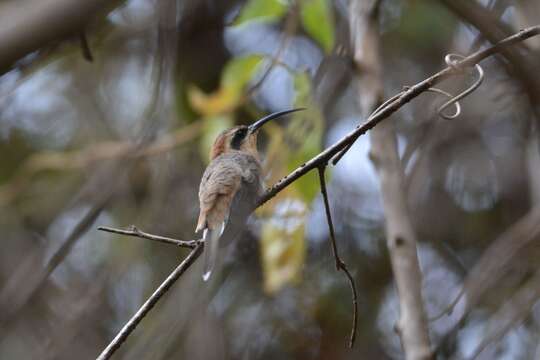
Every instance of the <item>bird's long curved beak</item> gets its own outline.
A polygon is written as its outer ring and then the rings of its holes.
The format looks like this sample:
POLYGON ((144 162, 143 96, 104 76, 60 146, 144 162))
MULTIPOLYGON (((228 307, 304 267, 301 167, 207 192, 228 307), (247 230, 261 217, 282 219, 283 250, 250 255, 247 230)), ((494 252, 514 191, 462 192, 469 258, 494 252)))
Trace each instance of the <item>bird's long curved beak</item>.
POLYGON ((249 133, 253 133, 260 129, 265 123, 269 121, 290 113, 299 111, 304 110, 306 109, 304 108, 295 108, 297 109, 292 109, 273 113, 266 116, 260 119, 248 127, 249 133))

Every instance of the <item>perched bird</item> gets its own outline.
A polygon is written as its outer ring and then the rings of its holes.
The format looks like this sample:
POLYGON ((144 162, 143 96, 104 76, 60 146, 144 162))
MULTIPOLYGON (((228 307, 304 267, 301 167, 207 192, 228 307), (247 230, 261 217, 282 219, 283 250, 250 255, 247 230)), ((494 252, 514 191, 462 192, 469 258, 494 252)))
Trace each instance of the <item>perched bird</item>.
POLYGON ((199 190, 200 212, 196 232, 203 231, 204 247, 204 267, 203 280, 207 281, 212 273, 215 264, 220 243, 227 242, 239 235, 243 229, 248 218, 264 188, 262 169, 257 148, 257 135, 259 130, 266 122, 292 112, 304 110, 300 108, 273 113, 257 121, 249 126, 242 125, 234 127, 221 133, 216 139, 211 149, 210 162, 203 175, 199 190))

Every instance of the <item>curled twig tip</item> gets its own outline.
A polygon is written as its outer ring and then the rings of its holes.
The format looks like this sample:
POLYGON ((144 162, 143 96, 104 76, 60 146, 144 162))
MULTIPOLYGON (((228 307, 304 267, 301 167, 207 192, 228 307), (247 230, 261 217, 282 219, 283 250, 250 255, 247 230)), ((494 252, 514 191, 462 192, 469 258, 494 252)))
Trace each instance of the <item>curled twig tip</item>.
MULTIPOLYGON (((456 118, 460 114, 458 101, 464 98, 469 95, 473 92, 482 84, 484 77, 484 72, 482 68, 479 64, 475 64, 474 67, 478 73, 478 77, 476 81, 468 88, 439 107, 438 114, 445 119, 452 119, 456 118), (452 115, 448 115, 444 114, 444 110, 456 103, 456 113, 452 115)), ((465 57, 461 55, 457 54, 449 54, 445 56, 445 61, 447 65, 457 71, 463 70, 463 68, 459 66, 458 60, 460 61, 465 59, 465 57)), ((437 92, 442 93, 447 96, 450 95, 438 89, 437 88, 437 92)))

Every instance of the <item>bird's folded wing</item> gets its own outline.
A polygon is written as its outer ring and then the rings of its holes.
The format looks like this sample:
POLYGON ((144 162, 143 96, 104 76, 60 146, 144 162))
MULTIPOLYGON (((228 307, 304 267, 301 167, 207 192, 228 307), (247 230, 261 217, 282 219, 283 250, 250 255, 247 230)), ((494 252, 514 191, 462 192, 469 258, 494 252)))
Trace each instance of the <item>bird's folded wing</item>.
POLYGON ((216 229, 225 221, 229 214, 229 210, 233 199, 240 186, 242 181, 241 172, 237 166, 225 164, 225 166, 208 168, 201 183, 199 194, 201 213, 200 213, 198 229, 206 227, 210 229, 216 229), (204 220, 205 224, 201 224, 204 220))

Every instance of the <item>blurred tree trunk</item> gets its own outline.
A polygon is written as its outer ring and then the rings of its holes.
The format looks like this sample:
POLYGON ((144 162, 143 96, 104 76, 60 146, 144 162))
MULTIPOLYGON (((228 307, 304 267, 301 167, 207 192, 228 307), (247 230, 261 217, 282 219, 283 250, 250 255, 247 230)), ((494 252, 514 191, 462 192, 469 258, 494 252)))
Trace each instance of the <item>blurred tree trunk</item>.
MULTIPOLYGON (((385 219, 385 232, 400 303, 400 318, 395 328, 400 336, 406 359, 413 360, 433 359, 430 347, 429 335, 422 297, 422 276, 417 256, 416 239, 408 212, 403 179, 404 175, 398 153, 395 129, 392 119, 380 124, 371 131, 371 147, 370 155, 379 175, 385 219)), ((369 1, 357 0, 351 4, 351 33, 353 37, 354 60, 357 67, 359 102, 362 107, 362 118, 367 119, 382 101, 383 97, 382 61, 379 48, 378 7, 380 2, 376 0, 369 1)))

